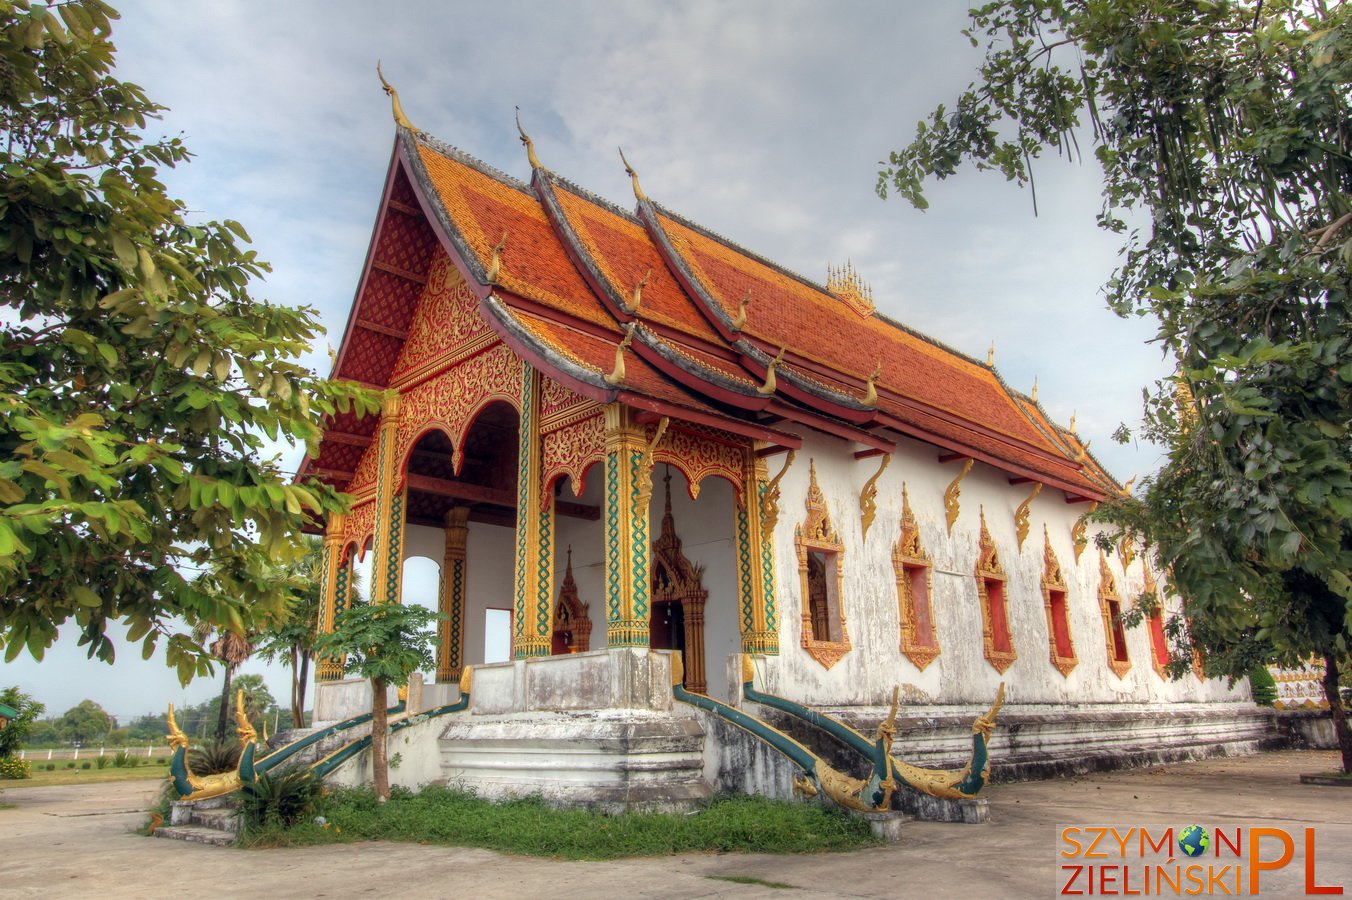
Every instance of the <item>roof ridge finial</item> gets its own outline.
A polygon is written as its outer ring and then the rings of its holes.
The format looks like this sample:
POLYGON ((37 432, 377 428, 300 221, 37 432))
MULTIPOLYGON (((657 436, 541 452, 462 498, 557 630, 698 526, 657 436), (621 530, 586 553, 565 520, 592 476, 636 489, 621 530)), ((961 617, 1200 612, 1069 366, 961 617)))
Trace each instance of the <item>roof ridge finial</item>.
POLYGON ((840 266, 827 265, 828 277, 826 285, 827 290, 840 298, 861 315, 870 315, 875 310, 871 286, 861 279, 851 259, 847 258, 846 263, 840 266))
POLYGON ((1038 400, 1038 377, 1035 375, 1034 381, 1032 387, 1030 397, 1032 401, 1036 403, 1038 400))
POLYGON ((619 150, 620 157, 624 165, 626 173, 631 177, 632 187, 636 200, 640 201, 644 201, 648 199, 642 189, 636 172, 626 159, 621 146, 619 150))
POLYGON ((614 367, 611 373, 604 376, 604 380, 608 385, 617 386, 623 382, 626 372, 623 354, 632 342, 638 325, 637 321, 631 321, 627 326, 625 336, 616 346, 614 367))
POLYGON ((1077 411, 1073 411, 1069 421, 1068 432, 1074 436, 1076 433, 1076 429, 1077 411))
POLYGON ((652 269, 650 266, 644 275, 636 284, 631 299, 629 312, 633 315, 637 315, 640 310, 642 302, 642 293, 647 284, 652 273, 652 269))
POLYGON ((876 406, 878 401, 878 396, 876 386, 876 382, 882 372, 882 365, 880 360, 874 370, 869 376, 866 383, 866 390, 862 401, 863 405, 870 407, 876 406))
POLYGON ((391 98, 392 106, 392 114, 397 126, 408 130, 418 136, 423 133, 414 126, 405 114, 397 90, 384 78, 379 59, 377 65, 377 72, 384 91, 391 98))
POLYGON ((739 303, 737 314, 731 319, 731 325, 734 331, 740 331, 745 327, 747 320, 747 308, 753 298, 749 289, 739 303))
POLYGON ((996 347, 996 342, 992 340, 987 352, 985 365, 988 367, 993 368, 994 364, 994 359, 996 347))
POLYGON ((520 139, 526 149, 529 163, 533 171, 543 168, 536 154, 531 138, 525 133, 520 121, 520 109, 517 105, 515 108, 516 114, 515 119, 519 134, 520 139))
POLYGON ((786 351, 787 345, 781 347, 778 353, 770 362, 767 367, 765 380, 762 386, 756 389, 763 396, 771 396, 776 392, 777 386, 776 370, 782 361, 786 351))

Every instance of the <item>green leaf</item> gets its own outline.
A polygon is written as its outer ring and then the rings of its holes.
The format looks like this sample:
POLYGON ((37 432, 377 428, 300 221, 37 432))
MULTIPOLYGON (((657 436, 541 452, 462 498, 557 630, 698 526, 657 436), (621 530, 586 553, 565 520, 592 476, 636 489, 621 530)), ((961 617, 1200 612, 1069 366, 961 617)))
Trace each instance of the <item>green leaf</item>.
POLYGON ((81 606, 93 608, 102 606, 103 601, 99 596, 87 587, 80 585, 73 585, 70 590, 72 598, 81 606))

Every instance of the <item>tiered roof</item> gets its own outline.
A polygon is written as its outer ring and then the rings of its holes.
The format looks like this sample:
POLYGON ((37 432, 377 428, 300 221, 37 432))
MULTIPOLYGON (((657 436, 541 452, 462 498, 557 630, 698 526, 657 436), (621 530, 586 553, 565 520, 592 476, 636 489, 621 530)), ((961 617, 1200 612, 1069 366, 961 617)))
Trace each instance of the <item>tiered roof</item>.
MULTIPOLYGON (((1007 472, 1015 480, 1033 479, 1064 490, 1068 499, 1097 499, 1119 489, 1073 433, 1052 423, 1035 400, 1007 388, 994 369, 881 316, 855 287, 852 268, 840 272, 829 290, 736 245, 648 199, 633 176, 636 206, 632 213, 593 195, 539 165, 531 148, 531 181, 514 179, 433 138, 400 126, 374 240, 333 375, 386 388, 438 244, 464 275, 491 327, 517 352, 571 389, 602 402, 619 401, 784 446, 796 446, 805 427, 853 441, 865 451, 890 451, 902 436, 933 444, 944 457, 971 457, 1007 472), (620 383, 606 381, 626 335, 632 334, 620 383)), ((332 424, 319 457, 302 468, 343 486, 353 451, 375 424, 345 421, 332 424)))

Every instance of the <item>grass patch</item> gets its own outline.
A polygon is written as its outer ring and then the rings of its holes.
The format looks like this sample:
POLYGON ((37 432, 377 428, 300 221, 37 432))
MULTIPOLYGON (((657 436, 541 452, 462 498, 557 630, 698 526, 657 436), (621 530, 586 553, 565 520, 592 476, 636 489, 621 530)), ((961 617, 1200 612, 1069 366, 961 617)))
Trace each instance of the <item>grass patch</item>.
POLYGON ((714 875, 705 877, 713 880, 717 880, 739 884, 756 885, 776 889, 799 889, 795 885, 767 880, 752 876, 738 875, 732 875, 720 876, 714 875))
POLYGON ((309 821, 289 829, 270 824, 245 835, 241 843, 247 846, 291 846, 370 840, 385 840, 483 848, 511 854, 578 860, 599 860, 693 852, 752 852, 781 854, 853 850, 878 844, 865 821, 813 804, 783 802, 742 796, 716 798, 691 815, 638 813, 610 816, 582 809, 554 809, 537 798, 492 802, 463 791, 431 786, 418 793, 397 790, 388 803, 379 804, 371 790, 355 789, 337 791, 319 800, 314 813, 327 818, 327 826, 318 826, 309 821))
POLYGON ((4 788, 19 790, 36 787, 138 780, 166 779, 166 769, 161 766, 142 766, 135 769, 121 769, 116 767, 81 769, 56 768, 53 772, 38 768, 35 762, 29 779, 4 781, 4 788))

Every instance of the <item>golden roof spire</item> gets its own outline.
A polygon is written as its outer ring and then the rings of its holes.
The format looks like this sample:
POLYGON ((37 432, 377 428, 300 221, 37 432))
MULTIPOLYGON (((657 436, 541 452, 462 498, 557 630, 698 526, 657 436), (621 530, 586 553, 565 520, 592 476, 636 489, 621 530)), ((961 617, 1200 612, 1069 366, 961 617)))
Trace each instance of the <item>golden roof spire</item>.
POLYGON ((378 60, 377 67, 377 72, 384 91, 391 99, 393 117, 398 127, 406 129, 415 134, 421 134, 421 131, 414 126, 405 114, 397 90, 384 78, 380 63, 378 60))
POLYGON ((874 309, 873 297, 871 287, 860 278, 851 261, 849 259, 843 266, 828 266, 827 290, 835 294, 862 315, 869 315, 874 309))
POLYGON ((524 131, 521 125, 519 111, 519 106, 515 107, 516 113, 515 117, 520 139, 526 149, 529 163, 533 171, 534 170, 543 168, 535 152, 532 140, 524 131))
POLYGON ((991 343, 986 356, 986 367, 993 367, 996 347, 994 339, 991 343))
POLYGON ((627 174, 631 177, 632 187, 636 200, 642 201, 647 199, 640 185, 637 173, 628 162, 624 155, 622 148, 619 148, 619 153, 627 174))
POLYGON ((1037 402, 1038 398, 1038 378, 1035 376, 1031 392, 1030 397, 1033 402, 1037 402))

